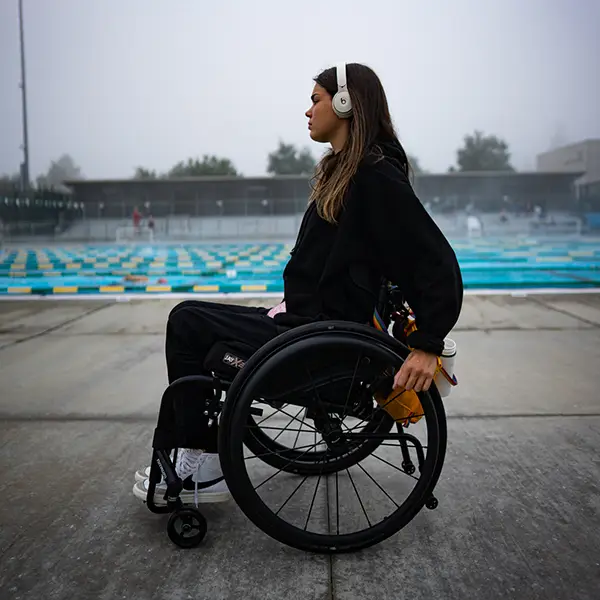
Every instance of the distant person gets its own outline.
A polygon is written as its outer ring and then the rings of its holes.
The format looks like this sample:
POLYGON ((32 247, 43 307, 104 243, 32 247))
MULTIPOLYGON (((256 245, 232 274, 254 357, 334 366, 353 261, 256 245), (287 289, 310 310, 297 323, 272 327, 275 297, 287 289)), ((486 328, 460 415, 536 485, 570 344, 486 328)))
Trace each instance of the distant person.
MULTIPOLYGON (((332 145, 317 167, 316 178, 295 247, 283 274, 284 301, 272 309, 237 306, 190 300, 178 304, 169 315, 166 328, 166 360, 169 383, 188 375, 210 374, 204 367, 205 358, 218 342, 240 342, 256 350, 283 332, 302 324, 333 319, 365 324, 371 321, 383 277, 399 286, 416 316, 419 327, 407 340, 412 350, 395 377, 394 386, 419 392, 430 388, 444 344, 444 339, 457 322, 462 305, 463 287, 459 266, 453 249, 413 191, 409 178, 409 161, 393 127, 385 92, 377 75, 370 68, 357 63, 326 69, 316 78, 307 115, 311 140, 332 145)), ((175 422, 167 402, 160 407, 157 428, 175 428, 180 439, 175 469, 184 484, 183 500, 193 501, 195 491, 199 502, 220 502, 230 497, 223 479, 204 488, 200 484, 222 478, 217 448, 218 427, 204 414, 204 397, 187 403, 175 422)), ((133 495, 145 501, 149 483, 149 468, 137 472, 133 495)), ((154 501, 164 504, 165 485, 157 485, 154 501)))
POLYGON ((151 242, 154 238, 154 234, 155 224, 152 214, 149 214, 147 221, 147 225, 149 232, 151 242))
POLYGON ((134 209, 132 216, 134 231, 136 234, 140 232, 140 227, 142 216, 137 206, 134 209))

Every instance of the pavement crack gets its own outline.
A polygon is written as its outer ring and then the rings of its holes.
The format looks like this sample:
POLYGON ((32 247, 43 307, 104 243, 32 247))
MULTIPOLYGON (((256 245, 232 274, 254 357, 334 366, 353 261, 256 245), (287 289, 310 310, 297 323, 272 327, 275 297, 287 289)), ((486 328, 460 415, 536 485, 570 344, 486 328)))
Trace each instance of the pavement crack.
POLYGON ((334 555, 330 554, 328 558, 329 574, 329 588, 327 596, 328 600, 335 600, 335 591, 334 572, 333 574, 334 566, 334 555))
POLYGON ((0 352, 14 346, 54 332, 66 326, 76 322, 90 315, 100 311, 112 305, 112 303, 107 303, 103 305, 95 307, 71 319, 69 319, 58 324, 20 339, 12 341, 7 344, 0 347, 0 352))
POLYGON ((530 297, 529 300, 545 308, 566 316, 568 316, 595 328, 599 327, 598 323, 584 318, 567 310, 558 308, 550 304, 545 301, 535 297, 530 297))

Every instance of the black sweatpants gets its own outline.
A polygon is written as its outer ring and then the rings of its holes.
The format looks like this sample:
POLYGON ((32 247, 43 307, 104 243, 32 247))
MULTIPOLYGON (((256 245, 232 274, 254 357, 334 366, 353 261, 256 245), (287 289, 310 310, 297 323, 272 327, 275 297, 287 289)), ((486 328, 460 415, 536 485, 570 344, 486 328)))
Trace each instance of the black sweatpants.
MULTIPOLYGON (((249 307, 190 300, 181 303, 174 308, 169 315, 166 330, 165 350, 169 383, 187 375, 211 375, 203 367, 206 356, 215 343, 225 341, 236 341, 245 343, 257 350, 282 331, 267 314, 269 309, 260 307, 249 307)), ((215 420, 212 427, 208 426, 209 417, 204 415, 204 398, 198 398, 197 402, 186 401, 185 415, 178 415, 171 405, 162 407, 158 420, 173 418, 183 438, 179 447, 203 449, 207 452, 217 452, 218 427, 215 420)))

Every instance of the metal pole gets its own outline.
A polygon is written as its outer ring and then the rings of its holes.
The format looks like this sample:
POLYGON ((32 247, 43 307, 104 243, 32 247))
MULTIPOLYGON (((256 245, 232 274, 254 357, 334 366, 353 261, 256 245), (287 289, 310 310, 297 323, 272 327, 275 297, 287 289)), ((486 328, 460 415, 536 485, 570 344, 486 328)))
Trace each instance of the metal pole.
POLYGON ((25 68, 24 38, 23 19, 23 11, 22 0, 19 0, 19 15, 20 37, 21 80, 20 87, 22 91, 22 108, 23 130, 23 144, 24 160, 21 173, 21 181, 23 190, 28 189, 30 185, 29 168, 28 126, 27 117, 26 83, 25 68))

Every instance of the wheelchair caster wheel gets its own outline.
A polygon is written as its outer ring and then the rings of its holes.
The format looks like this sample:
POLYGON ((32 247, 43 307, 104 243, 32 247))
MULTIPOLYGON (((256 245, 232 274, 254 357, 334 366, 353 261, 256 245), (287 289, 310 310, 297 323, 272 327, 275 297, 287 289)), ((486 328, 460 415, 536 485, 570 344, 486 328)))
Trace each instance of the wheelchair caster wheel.
POLYGON ((413 463, 408 463, 403 461, 401 464, 403 470, 409 475, 410 475, 414 474, 416 469, 413 463))
POLYGON ((205 517, 197 510, 193 508, 183 508, 175 511, 170 517, 167 526, 167 532, 169 537, 173 543, 182 548, 192 548, 197 546, 205 537, 207 530, 207 523, 205 517))
POLYGON ((425 507, 431 510, 436 509, 439 503, 437 499, 433 496, 431 496, 426 502, 425 507))

